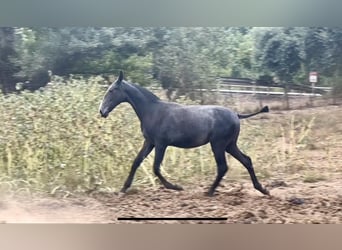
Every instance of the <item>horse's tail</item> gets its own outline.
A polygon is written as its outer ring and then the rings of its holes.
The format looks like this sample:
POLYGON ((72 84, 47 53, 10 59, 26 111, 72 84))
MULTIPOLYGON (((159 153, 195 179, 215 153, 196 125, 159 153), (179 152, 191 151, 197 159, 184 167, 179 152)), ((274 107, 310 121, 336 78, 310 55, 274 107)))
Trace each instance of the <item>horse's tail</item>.
POLYGON ((269 110, 268 106, 264 106, 260 111, 250 114, 245 115, 243 114, 237 114, 239 118, 239 119, 243 119, 256 115, 260 113, 269 112, 269 110))

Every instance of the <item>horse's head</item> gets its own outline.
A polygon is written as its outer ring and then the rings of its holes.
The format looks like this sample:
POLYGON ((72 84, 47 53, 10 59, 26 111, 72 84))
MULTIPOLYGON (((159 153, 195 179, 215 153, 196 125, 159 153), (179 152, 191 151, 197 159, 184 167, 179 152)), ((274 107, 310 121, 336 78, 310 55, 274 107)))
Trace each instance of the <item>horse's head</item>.
POLYGON ((123 75, 123 71, 120 71, 118 79, 109 86, 100 105, 100 107, 99 111, 102 117, 106 118, 109 114, 115 107, 121 103, 126 101, 127 99, 126 95, 122 88, 123 75))

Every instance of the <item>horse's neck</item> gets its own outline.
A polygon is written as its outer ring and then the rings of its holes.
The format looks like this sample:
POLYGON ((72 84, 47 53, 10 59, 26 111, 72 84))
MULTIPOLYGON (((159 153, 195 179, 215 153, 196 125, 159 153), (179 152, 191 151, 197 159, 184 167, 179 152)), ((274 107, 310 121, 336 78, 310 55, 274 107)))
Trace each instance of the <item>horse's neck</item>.
POLYGON ((128 99, 128 101, 131 105, 141 122, 142 122, 153 102, 147 97, 137 88, 134 87, 134 86, 130 86, 126 88, 126 92, 128 99))

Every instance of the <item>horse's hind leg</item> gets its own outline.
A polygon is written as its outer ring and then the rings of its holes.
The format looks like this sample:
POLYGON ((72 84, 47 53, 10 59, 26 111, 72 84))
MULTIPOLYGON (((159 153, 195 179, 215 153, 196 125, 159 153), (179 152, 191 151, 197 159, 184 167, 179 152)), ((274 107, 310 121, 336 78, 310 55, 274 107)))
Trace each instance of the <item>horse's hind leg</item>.
POLYGON ((216 178, 214 182, 210 188, 208 192, 208 196, 213 196, 214 193, 221 180, 224 176, 228 170, 228 168, 225 156, 225 151, 224 147, 226 147, 221 145, 216 145, 212 143, 211 144, 212 150, 214 154, 215 159, 217 166, 217 174, 216 178))
POLYGON ((251 179, 253 183, 255 189, 266 195, 269 195, 269 191, 267 189, 263 188, 261 184, 259 182, 255 174, 251 159, 250 157, 242 153, 237 146, 236 143, 231 143, 226 149, 226 151, 232 155, 235 158, 242 164, 244 165, 244 166, 248 171, 251 179))
POLYGON ((153 170, 155 174, 159 179, 164 186, 164 187, 168 189, 179 190, 183 190, 183 188, 181 186, 175 185, 169 182, 164 178, 160 172, 160 167, 162 160, 163 160, 166 149, 166 146, 157 146, 156 144, 155 153, 155 157, 153 166, 153 170))
POLYGON ((140 165, 141 163, 148 155, 152 150, 154 147, 154 145, 145 140, 143 146, 140 151, 136 157, 134 161, 127 179, 124 184, 121 190, 122 193, 125 193, 127 189, 131 186, 135 173, 137 169, 140 165))

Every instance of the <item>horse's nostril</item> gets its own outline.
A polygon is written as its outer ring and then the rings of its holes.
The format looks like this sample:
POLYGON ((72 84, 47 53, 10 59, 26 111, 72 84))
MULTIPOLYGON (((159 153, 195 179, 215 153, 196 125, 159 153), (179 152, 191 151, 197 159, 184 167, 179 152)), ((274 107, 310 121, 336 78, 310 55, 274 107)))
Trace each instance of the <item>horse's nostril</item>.
POLYGON ((106 118, 107 116, 104 112, 103 113, 101 109, 100 111, 101 117, 102 117, 106 118))

